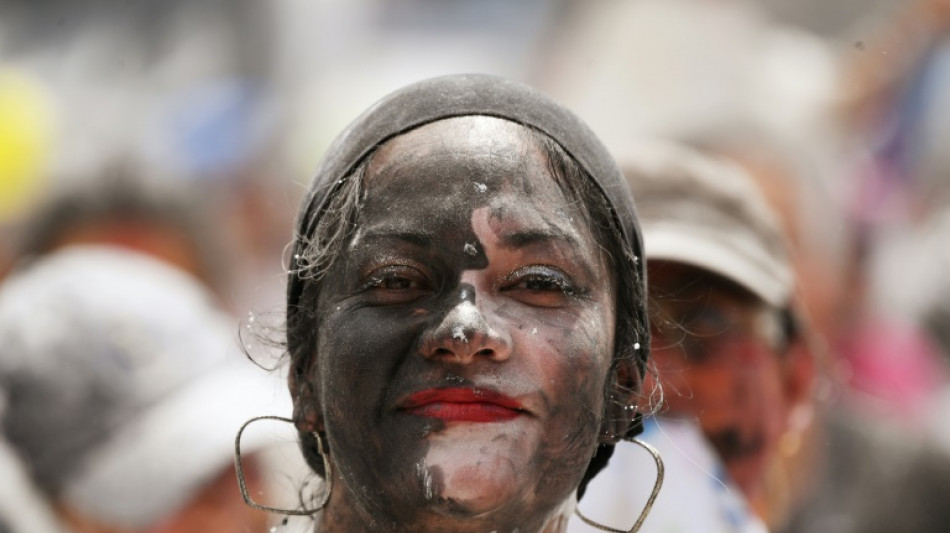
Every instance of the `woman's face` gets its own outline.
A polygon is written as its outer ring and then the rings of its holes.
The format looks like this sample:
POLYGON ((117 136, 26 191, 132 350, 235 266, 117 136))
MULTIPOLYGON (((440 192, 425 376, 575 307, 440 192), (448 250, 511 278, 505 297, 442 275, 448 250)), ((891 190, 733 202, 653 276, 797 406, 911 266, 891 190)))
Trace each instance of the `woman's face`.
POLYGON ((573 203, 568 201, 550 174, 546 159, 527 130, 515 123, 488 117, 463 117, 433 122, 389 141, 376 152, 365 176, 366 198, 354 237, 325 277, 317 308, 318 346, 302 392, 297 399, 298 417, 308 417, 327 434, 337 481, 324 523, 375 520, 381 529, 388 523, 417 524, 420 531, 504 530, 506 525, 539 527, 576 486, 599 440, 615 325, 614 280, 600 249, 573 203), (334 512, 344 508, 357 509, 356 513, 334 512))

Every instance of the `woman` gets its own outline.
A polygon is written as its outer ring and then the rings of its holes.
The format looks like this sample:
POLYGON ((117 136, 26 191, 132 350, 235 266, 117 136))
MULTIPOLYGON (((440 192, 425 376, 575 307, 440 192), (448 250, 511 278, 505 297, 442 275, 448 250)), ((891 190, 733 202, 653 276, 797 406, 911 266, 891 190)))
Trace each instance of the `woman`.
POLYGON ((604 465, 614 442, 639 431, 635 410, 649 344, 638 231, 631 197, 618 168, 597 139, 573 114, 529 88, 490 76, 466 75, 426 80, 390 95, 358 118, 332 145, 300 214, 288 286, 288 349, 293 363, 289 384, 305 456, 315 471, 329 476, 330 493, 316 530, 321 532, 398 531, 563 531, 572 513, 577 490, 604 465))

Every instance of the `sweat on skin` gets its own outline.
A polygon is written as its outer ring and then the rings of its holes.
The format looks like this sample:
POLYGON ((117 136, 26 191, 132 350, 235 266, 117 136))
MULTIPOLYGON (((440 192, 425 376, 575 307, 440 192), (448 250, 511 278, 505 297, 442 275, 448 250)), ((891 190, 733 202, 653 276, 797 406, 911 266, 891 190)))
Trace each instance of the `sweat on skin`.
POLYGON ((374 153, 365 176, 365 196, 356 231, 345 252, 327 271, 315 314, 318 318, 316 349, 304 386, 294 390, 298 423, 325 431, 334 464, 334 488, 319 531, 562 531, 572 495, 598 443, 604 410, 604 392, 614 347, 615 289, 608 263, 583 218, 556 184, 543 154, 526 127, 483 115, 437 120, 389 140, 374 153))

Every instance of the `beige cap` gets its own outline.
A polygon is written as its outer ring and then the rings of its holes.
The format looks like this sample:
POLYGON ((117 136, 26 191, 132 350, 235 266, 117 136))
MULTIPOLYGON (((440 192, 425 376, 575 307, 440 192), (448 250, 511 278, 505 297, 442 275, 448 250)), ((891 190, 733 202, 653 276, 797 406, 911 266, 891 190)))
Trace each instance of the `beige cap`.
POLYGON ((702 154, 686 147, 670 144, 643 144, 629 149, 618 159, 633 192, 642 226, 646 260, 664 260, 691 265, 718 274, 746 288, 770 304, 781 307, 788 306, 794 287, 794 278, 787 245, 776 215, 760 190, 744 170, 737 166, 702 154))

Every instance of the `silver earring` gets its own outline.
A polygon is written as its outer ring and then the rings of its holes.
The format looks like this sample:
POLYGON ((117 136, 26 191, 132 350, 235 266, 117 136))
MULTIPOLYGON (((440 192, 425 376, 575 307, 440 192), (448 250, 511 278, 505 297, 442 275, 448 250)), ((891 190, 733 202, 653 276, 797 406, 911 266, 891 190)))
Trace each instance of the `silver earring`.
POLYGON ((649 513, 661 488, 664 479, 665 471, 664 465, 659 452, 654 447, 639 439, 633 438, 623 439, 636 444, 649 452, 654 459, 657 469, 657 478, 652 491, 639 517, 632 527, 628 530, 615 529, 596 522, 583 515, 579 508, 575 508, 575 513, 583 522, 592 527, 605 531, 613 533, 634 533, 638 532, 649 513))
POLYGON ((331 466, 320 435, 315 431, 311 433, 317 443, 317 450, 323 462, 325 475, 325 490, 320 502, 316 507, 309 509, 283 509, 266 506, 256 503, 250 496, 246 487, 246 480, 242 464, 240 447, 241 437, 248 425, 261 420, 274 420, 294 424, 293 420, 284 417, 274 416, 259 416, 250 419, 241 426, 235 438, 235 466, 241 495, 245 503, 252 508, 279 514, 290 515, 313 515, 321 511, 327 505, 332 489, 332 473, 331 466))

